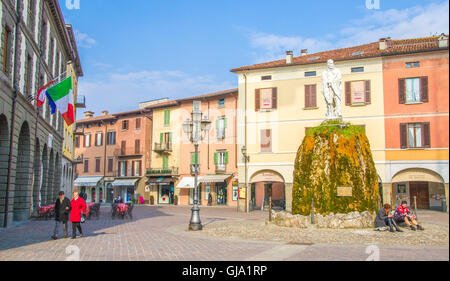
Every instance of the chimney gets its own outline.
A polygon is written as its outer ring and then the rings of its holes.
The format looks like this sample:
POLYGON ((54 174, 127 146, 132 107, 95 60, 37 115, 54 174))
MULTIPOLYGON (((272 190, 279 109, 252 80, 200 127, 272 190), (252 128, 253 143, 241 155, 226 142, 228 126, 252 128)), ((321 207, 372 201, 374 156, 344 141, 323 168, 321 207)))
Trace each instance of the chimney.
POLYGON ((91 118, 92 118, 94 114, 95 113, 91 111, 88 111, 84 112, 84 114, 86 119, 91 118))
POLYGON ((302 49, 301 52, 301 56, 306 56, 308 52, 308 50, 306 49, 302 49))
POLYGON ((109 112, 107 110, 103 110, 105 111, 102 111, 102 116, 104 116, 108 115, 109 112))
POLYGON ((287 51, 286 54, 286 64, 292 64, 293 62, 293 51, 287 51))
POLYGON ((387 39, 385 38, 381 38, 379 41, 379 50, 386 50, 387 48, 387 39))
POLYGON ((448 36, 443 33, 442 33, 438 39, 439 44, 439 48, 447 48, 448 46, 448 38, 449 40, 448 36))

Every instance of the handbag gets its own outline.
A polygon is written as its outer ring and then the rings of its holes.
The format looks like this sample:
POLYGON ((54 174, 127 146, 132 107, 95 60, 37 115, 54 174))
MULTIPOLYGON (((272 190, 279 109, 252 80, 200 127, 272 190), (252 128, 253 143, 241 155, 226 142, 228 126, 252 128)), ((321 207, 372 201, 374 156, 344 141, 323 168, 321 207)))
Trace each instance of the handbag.
POLYGON ((81 215, 81 220, 80 221, 81 223, 85 223, 86 219, 84 214, 81 215))

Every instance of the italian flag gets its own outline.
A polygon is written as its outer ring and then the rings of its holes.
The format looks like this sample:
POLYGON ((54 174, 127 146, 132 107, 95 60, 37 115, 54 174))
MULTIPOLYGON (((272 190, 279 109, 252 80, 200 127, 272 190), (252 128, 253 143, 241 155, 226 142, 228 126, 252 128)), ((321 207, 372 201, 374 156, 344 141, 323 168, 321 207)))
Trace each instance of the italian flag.
POLYGON ((72 79, 70 75, 69 77, 64 80, 51 88, 47 89, 47 95, 56 106, 61 114, 68 127, 74 123, 74 110, 72 88, 72 79))

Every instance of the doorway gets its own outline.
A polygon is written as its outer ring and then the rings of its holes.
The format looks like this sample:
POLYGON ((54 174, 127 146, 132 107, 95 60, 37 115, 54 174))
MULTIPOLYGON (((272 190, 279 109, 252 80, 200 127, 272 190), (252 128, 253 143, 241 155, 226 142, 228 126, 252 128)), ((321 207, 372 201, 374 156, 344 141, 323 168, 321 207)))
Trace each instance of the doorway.
POLYGON ((225 182, 221 183, 217 183, 215 184, 216 198, 216 204, 219 205, 227 205, 227 186, 225 182))
POLYGON ((414 197, 416 197, 417 207, 419 209, 429 209, 430 207, 428 182, 411 182, 409 183, 410 195, 411 205, 415 204, 414 203, 414 197))

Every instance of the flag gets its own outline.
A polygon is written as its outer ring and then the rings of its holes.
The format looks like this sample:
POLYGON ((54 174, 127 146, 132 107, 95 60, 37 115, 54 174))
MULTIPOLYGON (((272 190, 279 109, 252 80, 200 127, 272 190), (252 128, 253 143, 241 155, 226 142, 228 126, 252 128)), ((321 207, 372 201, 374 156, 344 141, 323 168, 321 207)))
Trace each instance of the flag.
POLYGON ((46 90, 46 95, 49 100, 49 103, 52 109, 52 115, 54 112, 58 107, 58 109, 66 123, 69 126, 74 123, 74 110, 72 90, 72 79, 70 75, 69 77, 64 80, 56 85, 46 90))
POLYGON ((53 80, 46 84, 41 88, 38 90, 37 95, 37 101, 36 106, 38 107, 42 106, 45 102, 45 96, 47 96, 43 94, 43 91, 50 85, 55 81, 53 80))

